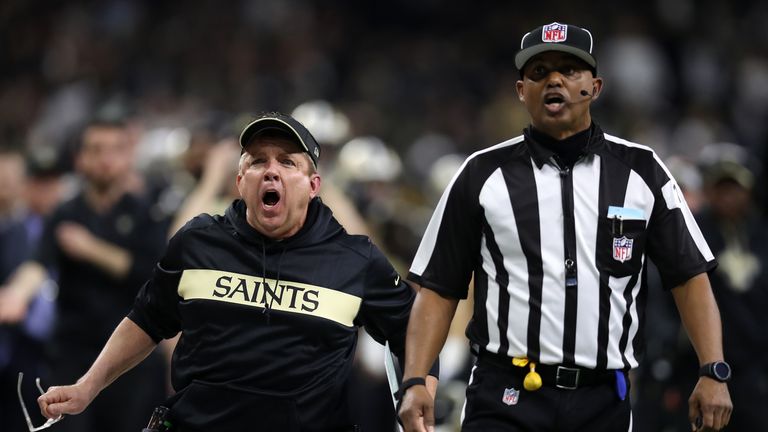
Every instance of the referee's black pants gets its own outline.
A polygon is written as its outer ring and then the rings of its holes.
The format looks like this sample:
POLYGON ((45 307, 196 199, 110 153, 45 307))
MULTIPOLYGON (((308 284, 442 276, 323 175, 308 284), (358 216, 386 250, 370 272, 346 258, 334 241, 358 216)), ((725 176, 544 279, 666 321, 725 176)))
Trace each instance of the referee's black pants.
MULTIPOLYGON (((620 432, 631 431, 631 408, 628 393, 623 401, 618 397, 615 384, 607 381, 577 388, 573 390, 562 389, 546 383, 537 391, 528 391, 523 388, 523 379, 528 368, 505 367, 483 361, 482 355, 472 373, 466 393, 466 403, 463 414, 462 431, 467 432, 507 431, 522 432, 574 432, 579 431, 602 432, 620 432), (515 391, 519 392, 515 398, 515 391)), ((630 387, 627 381, 627 394, 630 387)))

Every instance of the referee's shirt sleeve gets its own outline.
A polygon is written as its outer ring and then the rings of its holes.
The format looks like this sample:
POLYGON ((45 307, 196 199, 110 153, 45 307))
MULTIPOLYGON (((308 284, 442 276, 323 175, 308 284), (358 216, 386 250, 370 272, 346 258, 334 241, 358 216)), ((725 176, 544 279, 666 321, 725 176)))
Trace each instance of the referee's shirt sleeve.
POLYGON ((479 203, 479 189, 469 174, 475 159, 469 159, 462 166, 444 192, 438 203, 424 234, 409 272, 409 279, 441 295, 452 298, 465 299, 468 294, 468 288, 479 253, 481 232, 481 209, 479 203))
POLYGON ((132 310, 128 313, 128 317, 141 328, 158 344, 161 340, 174 337, 181 329, 178 307, 179 300, 178 291, 178 284, 182 273, 181 258, 181 246, 184 230, 180 230, 169 242, 165 255, 156 265, 151 277, 142 287, 136 296, 132 310))
POLYGON ((677 182, 671 177, 661 161, 657 161, 660 165, 659 169, 662 185, 655 202, 652 216, 648 227, 647 254, 657 267, 662 280, 662 284, 665 289, 671 289, 685 282, 689 279, 701 273, 712 271, 717 267, 717 263, 681 192, 677 182))

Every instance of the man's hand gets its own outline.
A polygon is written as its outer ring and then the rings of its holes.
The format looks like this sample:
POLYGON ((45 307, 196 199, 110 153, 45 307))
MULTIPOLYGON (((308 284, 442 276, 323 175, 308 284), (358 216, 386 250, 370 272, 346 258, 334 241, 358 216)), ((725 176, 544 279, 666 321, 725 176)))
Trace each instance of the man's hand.
POLYGON ((33 261, 26 261, 20 265, 8 280, 6 285, 0 287, 0 323, 7 323, 14 324, 24 320, 27 314, 29 305, 39 289, 47 277, 47 273, 44 267, 38 263, 33 261))
POLYGON ((56 231, 56 236, 61 249, 68 255, 73 258, 83 260, 87 260, 91 253, 93 253, 95 240, 93 234, 86 228, 79 224, 71 222, 62 222, 56 231))
POLYGON ((56 386, 49 388, 47 392, 38 398, 38 402, 42 415, 48 418, 56 418, 65 414, 78 414, 85 410, 95 397, 95 392, 88 388, 84 383, 81 382, 76 384, 68 386, 56 386))
POLYGON ((29 302, 26 296, 9 286, 0 287, 0 323, 7 323, 14 324, 23 320, 26 316, 29 302))
POLYGON ((60 247, 66 254, 75 259, 94 265, 117 279, 121 279, 127 276, 133 263, 133 257, 129 251, 123 248, 102 239, 95 235, 85 227, 73 222, 62 222, 56 230, 56 237, 60 247))
POLYGON ((433 432, 435 423, 434 416, 434 399, 425 385, 417 385, 408 388, 403 397, 399 413, 403 426, 405 432, 433 432))
POLYGON ((225 139, 220 141, 213 147, 209 151, 206 157, 203 176, 213 177, 208 180, 220 188, 227 180, 234 185, 233 175, 237 169, 237 165, 241 150, 240 146, 235 139, 225 139))
POLYGON ((691 423, 693 431, 718 431, 724 428, 729 422, 733 407, 727 385, 706 377, 701 377, 693 391, 689 400, 689 419, 691 423))

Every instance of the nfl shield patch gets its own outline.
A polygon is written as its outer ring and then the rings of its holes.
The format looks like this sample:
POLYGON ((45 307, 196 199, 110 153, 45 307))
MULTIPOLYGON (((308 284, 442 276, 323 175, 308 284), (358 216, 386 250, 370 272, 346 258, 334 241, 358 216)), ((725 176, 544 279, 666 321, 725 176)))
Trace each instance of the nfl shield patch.
POLYGON ((503 403, 509 406, 518 404, 519 398, 519 390, 512 388, 506 388, 504 392, 502 399, 503 403))
POLYGON ((613 259, 622 262, 622 263, 632 258, 633 239, 628 238, 625 236, 613 239, 613 259))
POLYGON ((550 24, 543 26, 542 31, 542 42, 556 43, 565 41, 567 38, 567 25, 555 22, 550 24))

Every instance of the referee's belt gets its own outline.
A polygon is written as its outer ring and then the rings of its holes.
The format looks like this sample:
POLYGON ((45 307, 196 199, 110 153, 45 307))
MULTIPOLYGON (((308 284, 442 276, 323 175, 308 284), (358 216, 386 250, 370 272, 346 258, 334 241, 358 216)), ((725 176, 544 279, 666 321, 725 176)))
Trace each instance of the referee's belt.
MULTIPOLYGON (((599 370, 583 368, 577 366, 549 365, 536 363, 535 370, 540 376, 542 381, 542 385, 552 387, 569 390, 574 390, 583 387, 614 383, 616 378, 614 370, 599 370)), ((529 367, 518 367, 513 365, 512 358, 502 354, 498 354, 480 349, 478 356, 478 364, 490 364, 505 369, 510 370, 523 379, 529 371, 529 367)))

